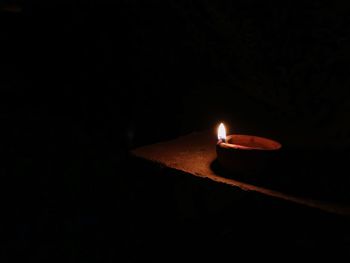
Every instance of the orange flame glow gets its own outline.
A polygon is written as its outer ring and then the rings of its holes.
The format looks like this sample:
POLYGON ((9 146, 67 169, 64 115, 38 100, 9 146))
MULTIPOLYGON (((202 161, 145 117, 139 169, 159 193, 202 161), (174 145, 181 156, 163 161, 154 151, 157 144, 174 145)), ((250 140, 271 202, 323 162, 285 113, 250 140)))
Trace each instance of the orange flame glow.
POLYGON ((222 122, 219 126, 218 131, 218 140, 224 140, 225 142, 226 138, 226 131, 225 127, 223 123, 222 122))

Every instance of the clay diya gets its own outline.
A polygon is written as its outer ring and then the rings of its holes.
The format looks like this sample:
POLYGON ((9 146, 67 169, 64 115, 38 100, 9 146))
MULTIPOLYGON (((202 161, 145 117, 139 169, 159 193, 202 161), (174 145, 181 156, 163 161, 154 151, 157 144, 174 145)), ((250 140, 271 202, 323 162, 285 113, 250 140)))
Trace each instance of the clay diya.
POLYGON ((217 159, 221 166, 226 170, 233 172, 245 173, 258 172, 262 171, 272 165, 282 145, 279 142, 266 138, 255 136, 234 134, 226 136, 226 131, 224 125, 221 123, 218 129, 218 140, 216 147, 217 159))

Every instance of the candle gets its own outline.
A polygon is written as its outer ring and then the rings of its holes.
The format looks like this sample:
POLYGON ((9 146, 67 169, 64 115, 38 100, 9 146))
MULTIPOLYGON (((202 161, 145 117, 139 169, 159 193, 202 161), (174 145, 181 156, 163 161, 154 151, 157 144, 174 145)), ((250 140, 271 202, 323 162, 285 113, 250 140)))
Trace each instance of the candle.
POLYGON ((216 147, 217 158, 222 167, 229 171, 242 173, 257 172, 261 171, 269 165, 282 145, 278 142, 267 138, 249 135, 240 135, 236 134, 226 135, 226 129, 222 122, 218 129, 218 140, 216 147))

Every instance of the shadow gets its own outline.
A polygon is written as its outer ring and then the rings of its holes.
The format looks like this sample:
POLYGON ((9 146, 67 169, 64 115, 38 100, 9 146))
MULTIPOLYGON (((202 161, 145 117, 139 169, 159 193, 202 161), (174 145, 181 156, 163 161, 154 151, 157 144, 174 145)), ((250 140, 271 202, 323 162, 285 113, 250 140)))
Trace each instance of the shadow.
POLYGON ((231 179, 250 184, 258 186, 264 182, 263 177, 264 179, 264 177, 257 173, 252 173, 248 172, 244 173, 235 173, 230 171, 226 169, 219 163, 218 159, 214 159, 210 165, 211 170, 217 175, 218 175, 225 178, 231 179))
POLYGON ((283 149, 273 165, 266 167, 256 172, 245 172, 237 173, 229 171, 220 165, 219 161, 216 158, 210 165, 211 170, 217 175, 222 177, 239 181, 245 183, 281 192, 285 194, 306 198, 316 199, 321 201, 334 202, 342 204, 349 204, 349 196, 348 187, 350 182, 349 178, 341 169, 345 169, 347 161, 345 157, 346 153, 334 151, 333 152, 301 149, 283 149))

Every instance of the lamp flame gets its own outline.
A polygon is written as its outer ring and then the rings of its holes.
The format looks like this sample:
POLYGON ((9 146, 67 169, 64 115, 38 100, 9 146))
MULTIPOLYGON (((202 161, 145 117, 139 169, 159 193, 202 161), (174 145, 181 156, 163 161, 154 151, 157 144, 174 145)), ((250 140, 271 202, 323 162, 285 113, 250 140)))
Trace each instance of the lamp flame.
POLYGON ((218 140, 222 140, 224 143, 226 140, 226 131, 225 127, 223 123, 222 122, 219 126, 218 131, 218 140))

